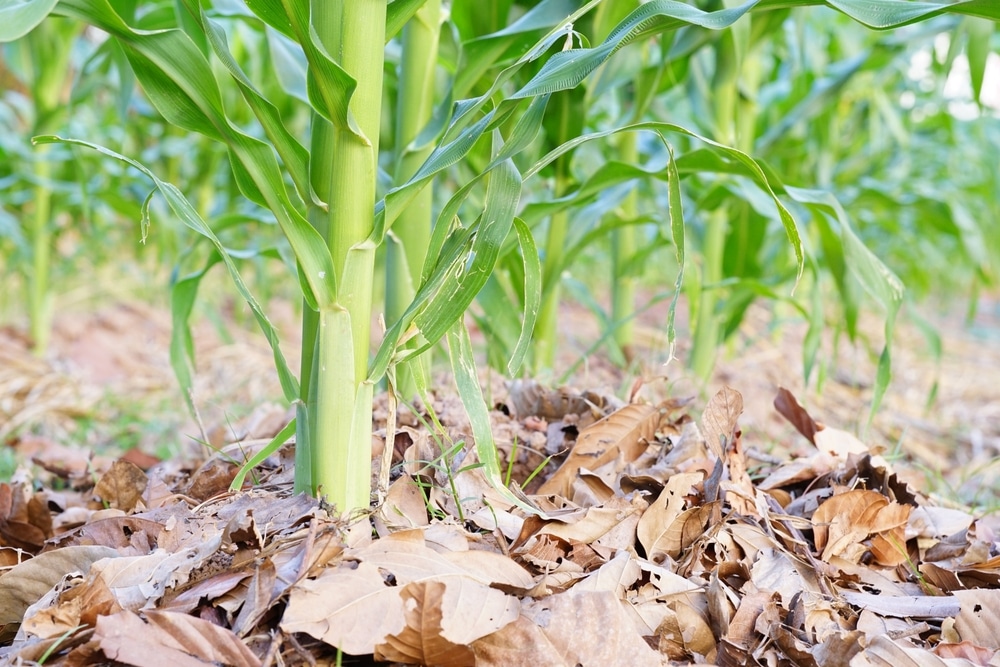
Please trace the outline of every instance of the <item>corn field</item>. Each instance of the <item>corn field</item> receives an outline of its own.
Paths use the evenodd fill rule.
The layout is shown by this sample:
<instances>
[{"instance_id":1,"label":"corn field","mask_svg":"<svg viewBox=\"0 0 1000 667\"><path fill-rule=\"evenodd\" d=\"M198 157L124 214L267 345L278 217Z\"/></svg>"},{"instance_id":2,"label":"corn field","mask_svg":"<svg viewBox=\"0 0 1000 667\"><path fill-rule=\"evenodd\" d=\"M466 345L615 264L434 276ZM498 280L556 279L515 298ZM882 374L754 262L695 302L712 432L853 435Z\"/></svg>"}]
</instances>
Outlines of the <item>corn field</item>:
<instances>
[{"instance_id":1,"label":"corn field","mask_svg":"<svg viewBox=\"0 0 1000 667\"><path fill-rule=\"evenodd\" d=\"M598 344L622 364L628 361L634 316L655 300L671 303L663 325L673 343L677 308L683 308L692 350L681 362L708 380L721 345L737 331L749 305L764 299L785 304L811 324L801 353L807 377L816 369L819 333L830 328L854 339L861 309L878 308L885 326L871 412L890 383L896 317L905 302L960 292L970 304L997 279L1000 218L998 4L992 0L917 2L898 0L599 1L295 0L31 0L1 4L0 250L4 283L2 314L27 321L35 351L44 356L53 308L96 267L132 262L168 272L174 330L170 356L183 393L190 396L194 367L191 322L203 279L219 265L270 344L284 396L297 415L274 443L296 436L296 489L323 496L343 513L369 508L372 396L384 385L406 402L426 393L431 372L447 360L472 424L480 461L497 491L531 511L531 506L502 483L468 324L485 334L487 364L511 378L556 372L558 306L571 297L592 308L604 329ZM293 369L268 316L268 302L276 291L301 300L302 363Z\"/></svg>"}]
</instances>

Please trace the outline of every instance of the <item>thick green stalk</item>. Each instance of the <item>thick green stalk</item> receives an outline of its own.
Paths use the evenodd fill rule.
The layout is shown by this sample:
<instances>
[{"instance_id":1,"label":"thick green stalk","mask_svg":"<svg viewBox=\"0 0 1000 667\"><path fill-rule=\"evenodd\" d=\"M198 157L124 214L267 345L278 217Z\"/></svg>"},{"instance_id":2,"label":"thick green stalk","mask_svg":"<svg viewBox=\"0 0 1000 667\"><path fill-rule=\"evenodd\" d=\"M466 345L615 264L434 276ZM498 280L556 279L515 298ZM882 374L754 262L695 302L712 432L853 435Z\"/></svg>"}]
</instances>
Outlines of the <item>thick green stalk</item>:
<instances>
[{"instance_id":1,"label":"thick green stalk","mask_svg":"<svg viewBox=\"0 0 1000 667\"><path fill-rule=\"evenodd\" d=\"M50 266L52 239L50 220L51 212L51 191L49 185L51 173L51 165L45 153L49 152L46 147L38 151L34 164L34 174L36 181L34 188L34 208L30 229L32 253L31 272L29 276L29 292L28 296L30 327L33 350L36 355L43 356L47 350L51 329L51 321Z\"/></svg>"},{"instance_id":2,"label":"thick green stalk","mask_svg":"<svg viewBox=\"0 0 1000 667\"><path fill-rule=\"evenodd\" d=\"M314 172L329 175L328 241L338 279L338 303L320 310L317 337L317 366L312 381L317 406L314 437L311 443L312 487L317 494L324 495L344 514L367 508L370 502L371 385L365 382L369 354L375 246L368 238L373 228L379 129L381 112L386 0L316 0L313 4L313 25L326 50L358 84L349 105L360 134L338 127L332 128L332 151L312 154Z\"/></svg>"},{"instance_id":3,"label":"thick green stalk","mask_svg":"<svg viewBox=\"0 0 1000 667\"><path fill-rule=\"evenodd\" d=\"M569 220L568 213L565 209L553 214L550 218L545 250L545 260L543 264L543 297L535 329L535 367L540 370L550 370L554 368L557 343L557 326L559 306L561 272ZM555 166L556 172L554 192L553 196L557 198L563 195L568 185L568 180L565 174L568 167L568 160L564 156L556 160Z\"/></svg>"},{"instance_id":4,"label":"thick green stalk","mask_svg":"<svg viewBox=\"0 0 1000 667\"><path fill-rule=\"evenodd\" d=\"M636 250L636 226L630 225L614 230L612 234L612 322L617 324L614 336L616 342L626 354L626 358L631 358L631 347L633 342L634 318L629 317L635 312L635 277L626 274L629 262ZM618 147L619 159L626 164L638 164L637 133L629 132L622 134ZM622 203L621 209L624 220L633 219L637 216L637 189L633 188Z\"/></svg>"},{"instance_id":5,"label":"thick green stalk","mask_svg":"<svg viewBox=\"0 0 1000 667\"><path fill-rule=\"evenodd\" d=\"M409 179L430 154L432 145L409 151L409 146L430 119L432 113L441 16L441 0L428 0L403 29L396 125L397 158L394 180L397 185ZM432 187L425 187L411 201L394 223L387 245L386 276L386 321L390 326L400 318L412 300L419 281L431 235L433 194ZM413 372L428 373L431 357L429 349L419 358L399 368L396 375L398 392L409 400L418 392ZM423 368L415 368L410 364L420 364Z\"/></svg>"},{"instance_id":6,"label":"thick green stalk","mask_svg":"<svg viewBox=\"0 0 1000 667\"><path fill-rule=\"evenodd\" d=\"M723 205L708 214L702 255L703 261L699 283L702 288L697 296L698 302L696 314L693 318L694 326L690 366L696 377L707 381L714 367L721 330L721 318L716 311L719 300L719 283L722 279L725 244L729 229L729 206Z\"/></svg>"},{"instance_id":7,"label":"thick green stalk","mask_svg":"<svg viewBox=\"0 0 1000 667\"><path fill-rule=\"evenodd\" d=\"M22 42L28 68L26 79L31 88L35 116L31 134L44 134L57 127L65 115L63 99L71 49L79 28L71 24L57 25L48 20L35 28ZM48 148L39 148L34 163L34 208L30 223L30 234L32 253L27 296L33 352L40 357L46 353L51 331L52 299L50 279L53 236L52 215L51 165Z\"/></svg>"},{"instance_id":8,"label":"thick green stalk","mask_svg":"<svg viewBox=\"0 0 1000 667\"><path fill-rule=\"evenodd\" d=\"M706 215L706 226L703 241L701 275L697 282L701 286L697 294L691 294L690 298L697 300L697 305L692 304L692 315L691 320L693 332L690 366L696 377L707 382L714 367L721 336L721 317L717 310L720 303L719 294L719 285L724 273L725 245L729 230L730 207L724 202L720 207ZM712 87L717 141L727 145L734 145L736 138L736 117L738 66L734 45L728 37L723 37L716 46L716 69Z\"/></svg>"}]
</instances>

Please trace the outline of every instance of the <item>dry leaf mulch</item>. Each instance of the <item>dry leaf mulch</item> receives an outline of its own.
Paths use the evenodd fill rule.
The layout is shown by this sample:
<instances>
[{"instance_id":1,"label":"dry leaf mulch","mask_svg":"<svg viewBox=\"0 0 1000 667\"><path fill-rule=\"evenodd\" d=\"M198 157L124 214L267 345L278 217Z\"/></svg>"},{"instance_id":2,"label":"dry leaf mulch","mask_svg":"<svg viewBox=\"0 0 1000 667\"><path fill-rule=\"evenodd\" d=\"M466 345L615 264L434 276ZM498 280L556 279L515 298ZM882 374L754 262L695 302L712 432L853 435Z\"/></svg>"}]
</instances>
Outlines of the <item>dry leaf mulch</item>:
<instances>
[{"instance_id":1,"label":"dry leaf mulch","mask_svg":"<svg viewBox=\"0 0 1000 667\"><path fill-rule=\"evenodd\" d=\"M292 447L286 445L255 471L256 486L228 493L238 460L263 443L263 428L194 469L143 460L68 459L59 447L39 447L34 459L41 471L35 479L24 469L0 488L0 662L9 664L169 666L334 664L519 665L847 665L1000 665L1000 545L995 518L937 506L899 480L882 457L850 434L815 422L788 391L779 392L774 405L808 441L794 458L782 460L745 448L739 430L742 396L729 387L717 393L701 416L688 414L686 400L621 404L597 395L546 389L529 382L515 385L498 408L515 418L513 432L499 435L501 454L539 512L529 513L506 502L488 485L475 453L461 424L453 421L442 434L418 428L416 415L401 415L392 440L394 477L380 505L349 524L323 502L291 493ZM386 442L384 428L373 450L373 469ZM446 416L450 406L441 398L434 412Z\"/></svg>"}]
</instances>

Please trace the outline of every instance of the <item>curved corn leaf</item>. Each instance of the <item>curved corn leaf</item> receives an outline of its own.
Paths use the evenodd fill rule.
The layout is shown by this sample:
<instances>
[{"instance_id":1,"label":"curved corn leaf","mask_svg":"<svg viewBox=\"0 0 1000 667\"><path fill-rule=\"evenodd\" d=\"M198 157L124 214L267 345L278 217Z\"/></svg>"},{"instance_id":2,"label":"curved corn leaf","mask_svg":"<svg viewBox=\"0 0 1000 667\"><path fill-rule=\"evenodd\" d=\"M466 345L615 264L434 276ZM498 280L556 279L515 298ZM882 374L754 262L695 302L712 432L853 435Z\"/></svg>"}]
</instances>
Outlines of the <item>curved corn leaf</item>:
<instances>
[{"instance_id":1,"label":"curved corn leaf","mask_svg":"<svg viewBox=\"0 0 1000 667\"><path fill-rule=\"evenodd\" d=\"M487 404L483 396L468 330L460 317L448 330L447 335L452 369L459 395L469 417L478 456L484 477L507 501L529 513L545 517L545 514L522 494L517 494L505 486L501 473Z\"/></svg>"},{"instance_id":2,"label":"curved corn leaf","mask_svg":"<svg viewBox=\"0 0 1000 667\"><path fill-rule=\"evenodd\" d=\"M33 137L34 144L60 143L83 146L130 165L151 179L172 210L183 224L209 240L215 248L221 261L225 264L230 276L240 294L248 304L271 347L275 364L285 397L289 402L297 400L299 393L299 386L280 349L277 330L273 326L240 274L229 252L194 207L176 187L159 179L155 174L141 163L102 146L85 141L51 135ZM144 225L148 215L149 197L143 207Z\"/></svg>"},{"instance_id":3,"label":"curved corn leaf","mask_svg":"<svg viewBox=\"0 0 1000 667\"><path fill-rule=\"evenodd\" d=\"M666 134L673 133L689 136L705 143L717 156L730 164L732 168L748 176L773 200L789 241L795 253L797 268L796 284L801 275L804 265L804 251L801 238L796 224L790 213L780 200L772 186L772 182L780 189L780 181L768 176L759 162L747 154L714 141L675 124L649 121L585 135L573 139L552 150L528 169L524 176L525 181L561 155L586 142L610 136L625 131L651 130L667 145Z\"/></svg>"},{"instance_id":4,"label":"curved corn leaf","mask_svg":"<svg viewBox=\"0 0 1000 667\"><path fill-rule=\"evenodd\" d=\"M0 7L0 42L12 41L23 36L44 20L59 0L14 0L3 3Z\"/></svg>"},{"instance_id":5,"label":"curved corn leaf","mask_svg":"<svg viewBox=\"0 0 1000 667\"><path fill-rule=\"evenodd\" d=\"M339 129L350 132L362 140L367 141L351 115L348 105L358 83L333 60L319 41L315 31L312 27L310 13L311 3L298 0L282 0L294 34L295 41L302 47L309 66L308 89L309 98L314 109Z\"/></svg>"},{"instance_id":6,"label":"curved corn leaf","mask_svg":"<svg viewBox=\"0 0 1000 667\"><path fill-rule=\"evenodd\" d=\"M208 42L219 59L229 72L239 87L244 98L254 113L275 150L281 158L303 202L309 201L325 209L327 205L320 201L310 185L308 168L309 154L303 145L297 141L285 126L278 109L257 90L233 56L228 47L226 33L218 23L211 20L202 9L198 14L200 21L199 26L208 38Z\"/></svg>"},{"instance_id":7,"label":"curved corn leaf","mask_svg":"<svg viewBox=\"0 0 1000 667\"><path fill-rule=\"evenodd\" d=\"M385 36L386 42L390 41L395 35L402 31L403 27L424 4L427 0L394 0L388 4L386 12L386 32Z\"/></svg>"},{"instance_id":8,"label":"curved corn leaf","mask_svg":"<svg viewBox=\"0 0 1000 667\"><path fill-rule=\"evenodd\" d=\"M903 300L904 288L898 277L875 256L855 234L849 218L839 202L829 193L786 186L786 193L795 200L810 207L818 215L828 215L834 217L839 224L846 263L868 293L884 308L886 315L884 328L886 341L879 361L868 423L873 419L891 379L891 356L890 352L895 320Z\"/></svg>"},{"instance_id":9,"label":"curved corn leaf","mask_svg":"<svg viewBox=\"0 0 1000 667\"><path fill-rule=\"evenodd\" d=\"M289 198L272 148L238 129L226 117L218 85L207 61L185 33L177 29L153 32L136 30L127 25L105 0L62 0L56 9L58 13L87 21L113 35L119 40L139 80L154 106L175 126L198 132L229 146L234 175L242 192L252 200L269 208L275 216L289 242L302 269L302 277L310 289L306 297L318 307L327 307L337 301L336 280L333 262L324 240L295 207Z\"/></svg>"},{"instance_id":10,"label":"curved corn leaf","mask_svg":"<svg viewBox=\"0 0 1000 667\"><path fill-rule=\"evenodd\" d=\"M524 357L530 344L541 302L542 282L541 264L535 243L529 227L519 218L514 218L514 223L523 262L524 284L524 292L523 317L521 331L507 364L508 373L512 376L516 376L523 362Z\"/></svg>"},{"instance_id":11,"label":"curved corn leaf","mask_svg":"<svg viewBox=\"0 0 1000 667\"><path fill-rule=\"evenodd\" d=\"M437 262L428 262L430 270L404 314L386 334L369 368L368 380L377 382L385 373L399 340L414 325L425 338L426 344L416 354L441 339L454 322L462 317L493 271L504 242L512 227L521 189L520 175L512 161L506 160L490 172L484 209L477 222L469 228L448 229L452 214L443 213L437 223L428 256L437 258ZM476 180L461 189L456 197L463 196L469 192Z\"/></svg>"}]
</instances>

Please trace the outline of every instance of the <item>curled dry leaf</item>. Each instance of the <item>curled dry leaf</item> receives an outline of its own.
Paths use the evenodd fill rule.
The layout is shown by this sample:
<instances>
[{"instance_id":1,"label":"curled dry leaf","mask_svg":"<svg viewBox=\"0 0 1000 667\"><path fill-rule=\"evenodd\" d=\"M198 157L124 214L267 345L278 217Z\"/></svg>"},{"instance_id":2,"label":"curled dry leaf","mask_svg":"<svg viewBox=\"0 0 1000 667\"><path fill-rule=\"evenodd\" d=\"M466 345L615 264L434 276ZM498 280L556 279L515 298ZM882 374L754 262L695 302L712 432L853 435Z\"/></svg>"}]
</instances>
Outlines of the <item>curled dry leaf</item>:
<instances>
[{"instance_id":1,"label":"curled dry leaf","mask_svg":"<svg viewBox=\"0 0 1000 667\"><path fill-rule=\"evenodd\" d=\"M52 536L52 518L43 501L33 493L30 485L18 482L12 484L0 483L0 546L8 546L35 553L41 548L45 540Z\"/></svg>"},{"instance_id":2,"label":"curled dry leaf","mask_svg":"<svg viewBox=\"0 0 1000 667\"><path fill-rule=\"evenodd\" d=\"M517 619L520 605L518 599L465 578L455 580L410 582L398 592L402 601L405 626L400 632L387 636L384 644L375 647L375 659L416 664L439 665L443 667L470 667L476 663L474 654L470 647L473 642L496 631Z\"/></svg>"},{"instance_id":3,"label":"curled dry leaf","mask_svg":"<svg viewBox=\"0 0 1000 667\"><path fill-rule=\"evenodd\" d=\"M72 574L85 575L94 563L106 559L114 559L119 555L116 550L102 546L73 546L42 554L13 567L0 576L0 624L19 623L26 610L66 576Z\"/></svg>"},{"instance_id":4,"label":"curled dry leaf","mask_svg":"<svg viewBox=\"0 0 1000 667\"><path fill-rule=\"evenodd\" d=\"M139 502L148 485L148 477L136 464L120 459L115 461L109 470L103 474L94 489L94 494L110 507L122 510L126 512L131 512Z\"/></svg>"},{"instance_id":5,"label":"curled dry leaf","mask_svg":"<svg viewBox=\"0 0 1000 667\"><path fill-rule=\"evenodd\" d=\"M560 467L538 490L539 495L553 494L567 497L571 496L571 488L581 467L592 471L601 466L620 457L625 463L633 461L641 455L653 440L661 417L659 408L648 405L631 404L624 407L581 431L570 454Z\"/></svg>"},{"instance_id":6,"label":"curled dry leaf","mask_svg":"<svg viewBox=\"0 0 1000 667\"><path fill-rule=\"evenodd\" d=\"M821 428L801 405L792 393L784 387L780 387L773 403L776 410L787 420L805 437L815 445L815 434Z\"/></svg>"},{"instance_id":7,"label":"curled dry leaf","mask_svg":"<svg viewBox=\"0 0 1000 667\"><path fill-rule=\"evenodd\" d=\"M676 556L680 549L680 537L673 525L686 509L686 497L694 486L703 481L703 475L699 473L683 473L671 477L656 500L645 512L640 519L637 528L638 540L645 550L647 557L654 562L661 561L665 555Z\"/></svg>"},{"instance_id":8,"label":"curled dry leaf","mask_svg":"<svg viewBox=\"0 0 1000 667\"><path fill-rule=\"evenodd\" d=\"M822 558L828 562L833 556L839 556L855 562L859 561L866 551L871 551L878 563L889 566L894 566L906 561L905 530L911 507L893 502L878 492L860 489L856 489L835 495L821 504L812 517L817 548L822 550ZM863 543L872 536L871 544Z\"/></svg>"}]
</instances>

